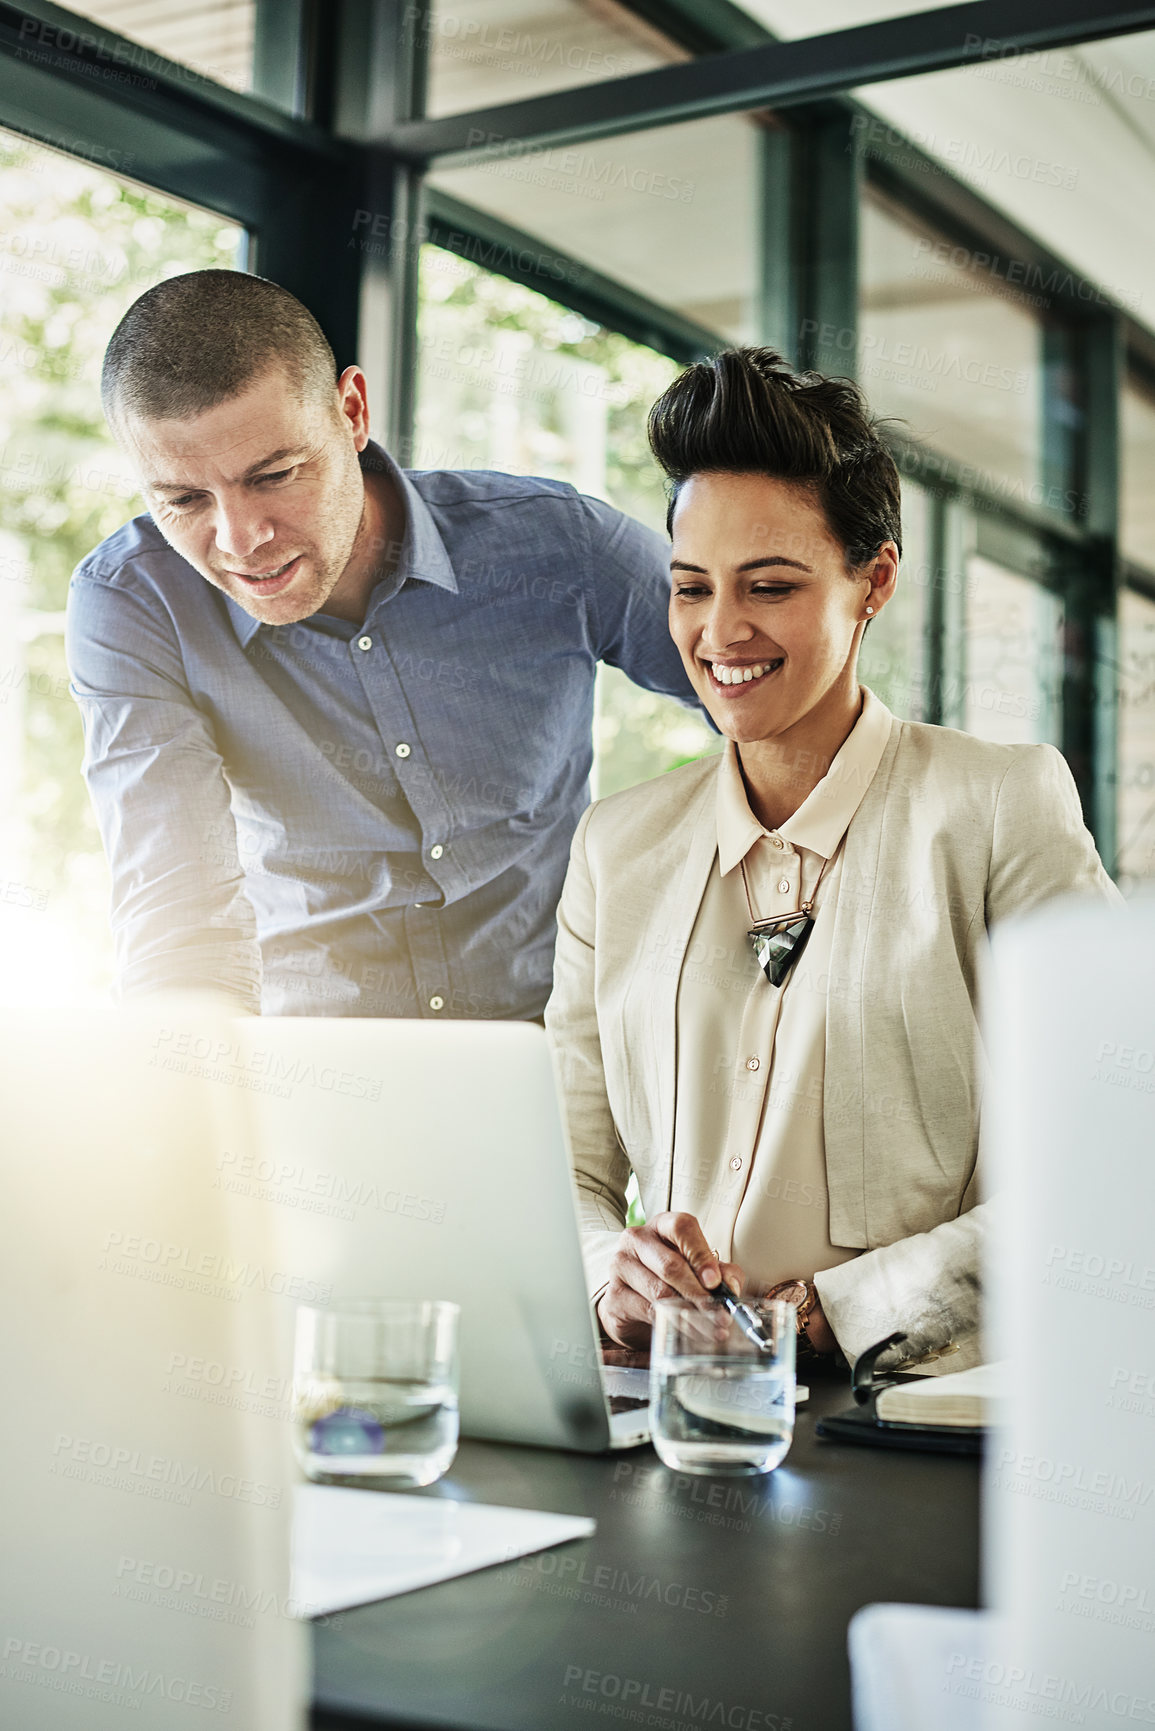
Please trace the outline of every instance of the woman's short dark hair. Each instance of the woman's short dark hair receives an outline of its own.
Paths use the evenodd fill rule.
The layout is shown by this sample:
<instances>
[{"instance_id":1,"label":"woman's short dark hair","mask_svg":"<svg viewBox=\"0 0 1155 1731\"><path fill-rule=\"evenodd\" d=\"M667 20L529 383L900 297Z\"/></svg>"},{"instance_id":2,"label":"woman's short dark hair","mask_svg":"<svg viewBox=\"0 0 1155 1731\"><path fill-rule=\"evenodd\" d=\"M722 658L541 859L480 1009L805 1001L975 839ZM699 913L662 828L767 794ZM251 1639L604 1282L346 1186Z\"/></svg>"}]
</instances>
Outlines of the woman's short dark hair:
<instances>
[{"instance_id":1,"label":"woman's short dark hair","mask_svg":"<svg viewBox=\"0 0 1155 1731\"><path fill-rule=\"evenodd\" d=\"M719 472L761 474L807 488L821 507L832 532L843 547L848 568L854 571L874 557L887 540L901 549L900 477L861 392L851 380L793 371L778 353L762 346L724 350L711 360L691 364L663 393L649 413L649 444L670 483L669 529L680 488L694 475Z\"/></svg>"}]
</instances>

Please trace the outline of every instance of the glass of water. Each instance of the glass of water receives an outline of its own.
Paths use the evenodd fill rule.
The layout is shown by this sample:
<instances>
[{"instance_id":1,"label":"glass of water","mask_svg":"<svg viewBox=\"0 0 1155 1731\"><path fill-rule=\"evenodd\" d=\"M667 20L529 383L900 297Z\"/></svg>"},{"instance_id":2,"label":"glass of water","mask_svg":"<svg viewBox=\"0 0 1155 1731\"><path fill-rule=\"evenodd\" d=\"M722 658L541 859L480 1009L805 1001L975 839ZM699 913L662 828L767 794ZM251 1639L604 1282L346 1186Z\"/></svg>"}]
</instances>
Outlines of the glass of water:
<instances>
[{"instance_id":1,"label":"glass of water","mask_svg":"<svg viewBox=\"0 0 1155 1731\"><path fill-rule=\"evenodd\" d=\"M293 1396L296 1454L307 1477L314 1482L386 1489L430 1485L445 1473L455 1457L459 1435L457 1337L459 1306L448 1301L367 1299L340 1303L327 1308L298 1307Z\"/></svg>"},{"instance_id":2,"label":"glass of water","mask_svg":"<svg viewBox=\"0 0 1155 1731\"><path fill-rule=\"evenodd\" d=\"M795 1407L796 1308L780 1299L748 1306L760 1321L768 1345L758 1346L721 1305L701 1305L676 1298L656 1302L650 1361L652 1441L662 1463L679 1472L746 1476L770 1471L784 1459L792 1442Z\"/></svg>"}]
</instances>

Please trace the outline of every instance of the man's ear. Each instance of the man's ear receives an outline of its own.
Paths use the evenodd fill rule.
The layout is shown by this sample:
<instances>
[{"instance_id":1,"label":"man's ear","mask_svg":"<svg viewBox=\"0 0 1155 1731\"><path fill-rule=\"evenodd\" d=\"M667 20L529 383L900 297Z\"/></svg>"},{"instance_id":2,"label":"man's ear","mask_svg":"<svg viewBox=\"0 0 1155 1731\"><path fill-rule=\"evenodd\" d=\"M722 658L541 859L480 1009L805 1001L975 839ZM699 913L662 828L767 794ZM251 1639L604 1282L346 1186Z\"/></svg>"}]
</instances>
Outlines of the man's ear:
<instances>
[{"instance_id":1,"label":"man's ear","mask_svg":"<svg viewBox=\"0 0 1155 1731\"><path fill-rule=\"evenodd\" d=\"M355 447L358 452L363 450L369 439L369 412L367 380L362 370L357 365L351 365L342 372L336 383L336 396L338 411L343 420L347 421L353 430Z\"/></svg>"}]
</instances>

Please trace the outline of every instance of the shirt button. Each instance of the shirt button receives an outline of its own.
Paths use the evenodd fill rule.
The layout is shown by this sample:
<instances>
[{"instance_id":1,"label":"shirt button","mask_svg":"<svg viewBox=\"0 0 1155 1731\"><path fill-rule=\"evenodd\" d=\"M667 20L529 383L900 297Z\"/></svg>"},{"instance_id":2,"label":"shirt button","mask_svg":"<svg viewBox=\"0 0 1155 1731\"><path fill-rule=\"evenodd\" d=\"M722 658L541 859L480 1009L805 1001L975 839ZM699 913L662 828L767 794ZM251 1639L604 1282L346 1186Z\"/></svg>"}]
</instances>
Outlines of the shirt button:
<instances>
[{"instance_id":1,"label":"shirt button","mask_svg":"<svg viewBox=\"0 0 1155 1731\"><path fill-rule=\"evenodd\" d=\"M373 645L373 639L369 635L364 635L357 639L357 647L362 651L367 651L371 649Z\"/></svg>"},{"instance_id":2,"label":"shirt button","mask_svg":"<svg viewBox=\"0 0 1155 1731\"><path fill-rule=\"evenodd\" d=\"M429 1001L429 1007L435 1011L441 1011L444 1007L444 999L439 995L433 995Z\"/></svg>"},{"instance_id":3,"label":"shirt button","mask_svg":"<svg viewBox=\"0 0 1155 1731\"><path fill-rule=\"evenodd\" d=\"M780 849L784 848L784 843L781 837L775 835L770 838L774 846Z\"/></svg>"},{"instance_id":4,"label":"shirt button","mask_svg":"<svg viewBox=\"0 0 1155 1731\"><path fill-rule=\"evenodd\" d=\"M434 860L440 860L445 850L441 844L436 844L430 848L430 857Z\"/></svg>"},{"instance_id":5,"label":"shirt button","mask_svg":"<svg viewBox=\"0 0 1155 1731\"><path fill-rule=\"evenodd\" d=\"M395 748L395 753L398 757L403 759L408 758L411 754L411 746L404 742L398 744Z\"/></svg>"},{"instance_id":6,"label":"shirt button","mask_svg":"<svg viewBox=\"0 0 1155 1731\"><path fill-rule=\"evenodd\" d=\"M779 892L784 894L790 891L791 886L788 879L784 878L779 881L777 888Z\"/></svg>"},{"instance_id":7,"label":"shirt button","mask_svg":"<svg viewBox=\"0 0 1155 1731\"><path fill-rule=\"evenodd\" d=\"M760 1067L760 1059L756 1056L751 1056L746 1061L746 1070L753 1072L758 1071Z\"/></svg>"},{"instance_id":8,"label":"shirt button","mask_svg":"<svg viewBox=\"0 0 1155 1731\"><path fill-rule=\"evenodd\" d=\"M742 1167L743 1162L741 1157L735 1156L730 1159L729 1164L731 1171L738 1172Z\"/></svg>"}]
</instances>

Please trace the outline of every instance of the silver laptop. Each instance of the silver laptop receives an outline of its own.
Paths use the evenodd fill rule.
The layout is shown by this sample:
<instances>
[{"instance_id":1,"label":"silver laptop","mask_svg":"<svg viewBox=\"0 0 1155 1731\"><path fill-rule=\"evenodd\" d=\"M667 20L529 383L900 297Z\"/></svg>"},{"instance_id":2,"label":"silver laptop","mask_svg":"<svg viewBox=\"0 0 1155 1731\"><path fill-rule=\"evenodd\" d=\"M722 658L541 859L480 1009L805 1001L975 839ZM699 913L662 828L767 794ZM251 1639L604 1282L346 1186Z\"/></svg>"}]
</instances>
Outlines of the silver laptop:
<instances>
[{"instance_id":1,"label":"silver laptop","mask_svg":"<svg viewBox=\"0 0 1155 1731\"><path fill-rule=\"evenodd\" d=\"M603 1368L582 1262L573 1180L545 1032L531 1023L281 1018L247 1018L234 1021L235 1042L204 1069L210 1079L244 1092L253 1113L249 1138L220 1156L219 1181L241 1216L247 1207L273 1233L287 1297L427 1297L455 1300L461 1307L462 1431L474 1437L594 1452L648 1440L646 1375Z\"/></svg>"}]
</instances>

